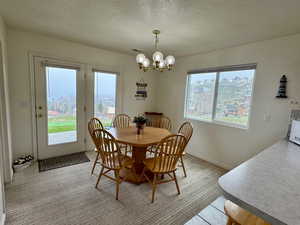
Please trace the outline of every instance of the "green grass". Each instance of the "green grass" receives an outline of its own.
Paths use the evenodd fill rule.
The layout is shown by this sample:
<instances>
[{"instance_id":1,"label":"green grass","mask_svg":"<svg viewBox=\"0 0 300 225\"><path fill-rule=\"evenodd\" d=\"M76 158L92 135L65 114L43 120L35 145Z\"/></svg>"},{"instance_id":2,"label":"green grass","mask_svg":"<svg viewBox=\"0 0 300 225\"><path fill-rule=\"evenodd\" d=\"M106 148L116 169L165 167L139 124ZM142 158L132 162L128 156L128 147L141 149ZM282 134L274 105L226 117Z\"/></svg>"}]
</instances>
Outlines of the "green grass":
<instances>
[{"instance_id":1,"label":"green grass","mask_svg":"<svg viewBox=\"0 0 300 225\"><path fill-rule=\"evenodd\" d=\"M75 116L58 116L60 117L49 118L48 121L48 133L55 133L68 131L72 131L76 130L76 120Z\"/></svg>"},{"instance_id":2,"label":"green grass","mask_svg":"<svg viewBox=\"0 0 300 225\"><path fill-rule=\"evenodd\" d=\"M48 120L48 133L56 133L68 131L75 131L76 129L76 117L74 116L60 116L56 117L50 118ZM101 121L104 127L110 127L111 125L111 121L105 119Z\"/></svg>"}]
</instances>

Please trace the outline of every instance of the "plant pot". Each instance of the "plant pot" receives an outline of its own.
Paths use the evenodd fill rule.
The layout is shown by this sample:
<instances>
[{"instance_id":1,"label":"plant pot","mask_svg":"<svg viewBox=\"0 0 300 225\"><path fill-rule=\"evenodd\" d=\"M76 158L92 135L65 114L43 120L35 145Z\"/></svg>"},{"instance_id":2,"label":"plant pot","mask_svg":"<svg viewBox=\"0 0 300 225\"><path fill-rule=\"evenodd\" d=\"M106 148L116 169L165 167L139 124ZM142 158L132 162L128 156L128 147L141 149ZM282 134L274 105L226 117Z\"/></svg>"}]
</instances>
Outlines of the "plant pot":
<instances>
[{"instance_id":1,"label":"plant pot","mask_svg":"<svg viewBox=\"0 0 300 225\"><path fill-rule=\"evenodd\" d=\"M136 123L137 130L137 134L140 135L141 131L143 130L144 126L145 123Z\"/></svg>"}]
</instances>

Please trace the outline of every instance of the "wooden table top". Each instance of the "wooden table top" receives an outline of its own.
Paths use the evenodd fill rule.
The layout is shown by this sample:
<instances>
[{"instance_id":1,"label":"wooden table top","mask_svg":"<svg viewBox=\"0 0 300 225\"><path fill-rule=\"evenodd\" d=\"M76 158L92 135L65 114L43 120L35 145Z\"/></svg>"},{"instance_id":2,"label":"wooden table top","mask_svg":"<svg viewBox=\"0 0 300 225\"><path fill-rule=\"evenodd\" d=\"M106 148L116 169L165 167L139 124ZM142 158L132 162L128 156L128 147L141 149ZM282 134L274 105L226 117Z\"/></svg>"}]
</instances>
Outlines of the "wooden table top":
<instances>
[{"instance_id":1,"label":"wooden table top","mask_svg":"<svg viewBox=\"0 0 300 225\"><path fill-rule=\"evenodd\" d=\"M138 147L145 147L159 143L161 139L162 139L171 134L168 130L160 128L150 127L145 127L139 136L138 134L137 136L137 128L135 127L131 127L127 128L111 128L109 131L115 138L118 142L125 144L127 144Z\"/></svg>"}]
</instances>

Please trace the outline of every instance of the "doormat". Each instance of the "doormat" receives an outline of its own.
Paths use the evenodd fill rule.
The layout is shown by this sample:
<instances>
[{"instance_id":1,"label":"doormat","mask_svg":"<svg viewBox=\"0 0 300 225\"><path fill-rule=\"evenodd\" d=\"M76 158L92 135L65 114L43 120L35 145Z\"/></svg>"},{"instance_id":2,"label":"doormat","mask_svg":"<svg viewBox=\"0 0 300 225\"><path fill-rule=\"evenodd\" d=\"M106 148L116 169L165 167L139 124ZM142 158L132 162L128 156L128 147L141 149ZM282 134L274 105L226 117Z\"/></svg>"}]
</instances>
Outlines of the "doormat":
<instances>
[{"instance_id":1,"label":"doormat","mask_svg":"<svg viewBox=\"0 0 300 225\"><path fill-rule=\"evenodd\" d=\"M43 172L49 170L65 167L82 163L88 162L90 161L88 157L86 156L85 152L78 152L80 153L75 153L67 155L50 158L42 160L38 160L39 170L39 172Z\"/></svg>"}]
</instances>

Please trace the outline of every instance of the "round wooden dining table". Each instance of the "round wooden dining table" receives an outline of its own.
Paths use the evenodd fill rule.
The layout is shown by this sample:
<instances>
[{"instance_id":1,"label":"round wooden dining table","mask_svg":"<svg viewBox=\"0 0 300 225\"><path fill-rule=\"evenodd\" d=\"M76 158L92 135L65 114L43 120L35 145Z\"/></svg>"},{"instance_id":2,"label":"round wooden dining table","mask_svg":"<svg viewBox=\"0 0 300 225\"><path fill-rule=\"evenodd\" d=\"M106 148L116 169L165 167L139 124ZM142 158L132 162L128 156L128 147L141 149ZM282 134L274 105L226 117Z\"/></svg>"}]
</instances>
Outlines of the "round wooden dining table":
<instances>
[{"instance_id":1,"label":"round wooden dining table","mask_svg":"<svg viewBox=\"0 0 300 225\"><path fill-rule=\"evenodd\" d=\"M132 154L133 164L131 170L125 169L120 170L120 176L123 177L127 181L132 183L139 184L145 182L145 178L141 177L141 174L144 168L143 161L146 157L147 148L160 142L164 138L171 134L168 130L160 128L150 127L146 127L142 130L140 135L137 135L137 127L131 127L127 128L111 128L109 131L114 137L118 143L129 145L132 147Z\"/></svg>"}]
</instances>

